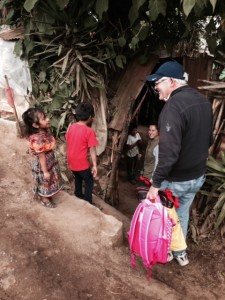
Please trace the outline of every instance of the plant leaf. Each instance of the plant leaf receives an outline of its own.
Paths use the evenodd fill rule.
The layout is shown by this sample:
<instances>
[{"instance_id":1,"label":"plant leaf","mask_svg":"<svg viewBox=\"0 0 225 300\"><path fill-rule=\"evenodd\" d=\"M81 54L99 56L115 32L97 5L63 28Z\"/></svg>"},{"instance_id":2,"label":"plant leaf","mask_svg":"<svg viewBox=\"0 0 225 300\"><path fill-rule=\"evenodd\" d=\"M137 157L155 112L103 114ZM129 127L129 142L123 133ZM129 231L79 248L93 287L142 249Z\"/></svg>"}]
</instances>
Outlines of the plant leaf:
<instances>
[{"instance_id":1,"label":"plant leaf","mask_svg":"<svg viewBox=\"0 0 225 300\"><path fill-rule=\"evenodd\" d=\"M222 223L225 219L225 203L224 203L219 215L215 224L215 229L217 229Z\"/></svg>"},{"instance_id":2,"label":"plant leaf","mask_svg":"<svg viewBox=\"0 0 225 300\"><path fill-rule=\"evenodd\" d=\"M124 36L122 36L118 39L118 43L121 48L125 46L126 44L126 40Z\"/></svg>"},{"instance_id":3,"label":"plant leaf","mask_svg":"<svg viewBox=\"0 0 225 300\"><path fill-rule=\"evenodd\" d=\"M214 207L212 208L215 210L219 210L222 206L225 200L225 191L222 193L221 193Z\"/></svg>"},{"instance_id":4,"label":"plant leaf","mask_svg":"<svg viewBox=\"0 0 225 300\"><path fill-rule=\"evenodd\" d=\"M17 42L16 43L14 47L14 53L16 56L20 56L22 51L22 40L20 40Z\"/></svg>"},{"instance_id":5,"label":"plant leaf","mask_svg":"<svg viewBox=\"0 0 225 300\"><path fill-rule=\"evenodd\" d=\"M31 11L34 7L37 1L38 3L38 0L37 0L26 0L24 4L24 8L27 12L31 12Z\"/></svg>"},{"instance_id":6,"label":"plant leaf","mask_svg":"<svg viewBox=\"0 0 225 300\"><path fill-rule=\"evenodd\" d=\"M70 49L66 54L64 57L63 63L62 66L62 73L63 75L66 69L69 58L69 56L73 49Z\"/></svg>"},{"instance_id":7,"label":"plant leaf","mask_svg":"<svg viewBox=\"0 0 225 300\"><path fill-rule=\"evenodd\" d=\"M188 16L195 5L195 2L197 1L193 0L183 0L183 9L184 13L188 18Z\"/></svg>"},{"instance_id":8,"label":"plant leaf","mask_svg":"<svg viewBox=\"0 0 225 300\"><path fill-rule=\"evenodd\" d=\"M123 68L126 62L126 60L125 56L121 55L117 55L119 56L116 56L116 61L115 59L116 64L119 68Z\"/></svg>"},{"instance_id":9,"label":"plant leaf","mask_svg":"<svg viewBox=\"0 0 225 300\"><path fill-rule=\"evenodd\" d=\"M145 0L133 0L132 3L132 5L129 12L128 17L130 21L130 23L132 26L137 19L138 17L138 11L141 6L145 3Z\"/></svg>"},{"instance_id":10,"label":"plant leaf","mask_svg":"<svg viewBox=\"0 0 225 300\"><path fill-rule=\"evenodd\" d=\"M58 134L60 129L64 126L65 120L67 113L67 111L66 111L62 113L61 116L60 120L59 121L57 131L57 136Z\"/></svg>"},{"instance_id":11,"label":"plant leaf","mask_svg":"<svg viewBox=\"0 0 225 300\"><path fill-rule=\"evenodd\" d=\"M150 0L149 2L150 18L153 21L155 21L159 15L159 14L163 14L161 15L166 16L166 12L167 4L166 0Z\"/></svg>"},{"instance_id":12,"label":"plant leaf","mask_svg":"<svg viewBox=\"0 0 225 300\"><path fill-rule=\"evenodd\" d=\"M91 73L96 74L98 73L91 67L86 63L85 62L81 62L82 66L86 69L90 71Z\"/></svg>"},{"instance_id":13,"label":"plant leaf","mask_svg":"<svg viewBox=\"0 0 225 300\"><path fill-rule=\"evenodd\" d=\"M225 165L225 151L222 151L221 154L221 158L224 165Z\"/></svg>"},{"instance_id":14,"label":"plant leaf","mask_svg":"<svg viewBox=\"0 0 225 300\"><path fill-rule=\"evenodd\" d=\"M90 55L85 55L82 57L87 58L101 64L106 64L104 62L98 59L97 58Z\"/></svg>"},{"instance_id":15,"label":"plant leaf","mask_svg":"<svg viewBox=\"0 0 225 300\"><path fill-rule=\"evenodd\" d=\"M214 12L217 1L218 0L210 0L210 2L213 8L213 12Z\"/></svg>"},{"instance_id":16,"label":"plant leaf","mask_svg":"<svg viewBox=\"0 0 225 300\"><path fill-rule=\"evenodd\" d=\"M225 169L222 164L223 163L221 163L217 161L216 162L208 160L207 162L207 166L213 169L214 170L218 171L222 173L225 173Z\"/></svg>"},{"instance_id":17,"label":"plant leaf","mask_svg":"<svg viewBox=\"0 0 225 300\"><path fill-rule=\"evenodd\" d=\"M65 8L68 4L70 1L71 0L56 0L56 2L58 6L61 10Z\"/></svg>"},{"instance_id":18,"label":"plant leaf","mask_svg":"<svg viewBox=\"0 0 225 300\"><path fill-rule=\"evenodd\" d=\"M108 0L97 0L96 3L96 7L95 5L96 12L98 15L101 21L103 13L107 11L108 9Z\"/></svg>"},{"instance_id":19,"label":"plant leaf","mask_svg":"<svg viewBox=\"0 0 225 300\"><path fill-rule=\"evenodd\" d=\"M49 106L49 110L52 111L59 109L62 105L62 99L57 97L55 97L52 101L50 105Z\"/></svg>"},{"instance_id":20,"label":"plant leaf","mask_svg":"<svg viewBox=\"0 0 225 300\"><path fill-rule=\"evenodd\" d=\"M191 236L193 240L196 244L198 244L197 237L197 231L196 227L192 224L190 224L191 234Z\"/></svg>"}]
</instances>

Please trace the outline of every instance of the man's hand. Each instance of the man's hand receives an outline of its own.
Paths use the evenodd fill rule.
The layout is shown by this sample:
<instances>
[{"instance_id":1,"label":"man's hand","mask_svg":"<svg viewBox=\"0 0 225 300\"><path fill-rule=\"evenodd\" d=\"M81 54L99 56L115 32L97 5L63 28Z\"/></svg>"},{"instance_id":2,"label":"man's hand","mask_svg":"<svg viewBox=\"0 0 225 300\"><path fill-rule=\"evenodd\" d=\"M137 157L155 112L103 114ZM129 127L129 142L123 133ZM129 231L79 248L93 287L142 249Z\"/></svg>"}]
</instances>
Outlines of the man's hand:
<instances>
[{"instance_id":1,"label":"man's hand","mask_svg":"<svg viewBox=\"0 0 225 300\"><path fill-rule=\"evenodd\" d=\"M151 186L147 194L146 198L152 201L152 199L154 203L155 201L155 200L158 195L159 188L154 188L156 187Z\"/></svg>"}]
</instances>

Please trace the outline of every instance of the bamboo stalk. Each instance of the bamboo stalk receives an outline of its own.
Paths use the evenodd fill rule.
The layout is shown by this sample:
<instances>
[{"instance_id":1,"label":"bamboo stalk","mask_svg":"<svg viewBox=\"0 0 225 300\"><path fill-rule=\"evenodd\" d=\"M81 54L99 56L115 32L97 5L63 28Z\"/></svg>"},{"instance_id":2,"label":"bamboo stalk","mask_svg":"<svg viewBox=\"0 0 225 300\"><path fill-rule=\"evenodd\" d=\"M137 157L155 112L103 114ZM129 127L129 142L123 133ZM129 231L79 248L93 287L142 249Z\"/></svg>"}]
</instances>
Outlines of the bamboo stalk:
<instances>
[{"instance_id":1,"label":"bamboo stalk","mask_svg":"<svg viewBox=\"0 0 225 300\"><path fill-rule=\"evenodd\" d=\"M13 110L16 120L17 126L18 126L19 136L21 139L23 136L22 131L19 121L18 116L15 105L11 89L9 85L8 79L6 75L5 74L6 85L9 90L9 93L12 100L12 104L11 102Z\"/></svg>"},{"instance_id":2,"label":"bamboo stalk","mask_svg":"<svg viewBox=\"0 0 225 300\"><path fill-rule=\"evenodd\" d=\"M213 112L213 114L214 114L217 108L221 105L221 101L216 98L215 98L213 102L212 108Z\"/></svg>"}]
</instances>

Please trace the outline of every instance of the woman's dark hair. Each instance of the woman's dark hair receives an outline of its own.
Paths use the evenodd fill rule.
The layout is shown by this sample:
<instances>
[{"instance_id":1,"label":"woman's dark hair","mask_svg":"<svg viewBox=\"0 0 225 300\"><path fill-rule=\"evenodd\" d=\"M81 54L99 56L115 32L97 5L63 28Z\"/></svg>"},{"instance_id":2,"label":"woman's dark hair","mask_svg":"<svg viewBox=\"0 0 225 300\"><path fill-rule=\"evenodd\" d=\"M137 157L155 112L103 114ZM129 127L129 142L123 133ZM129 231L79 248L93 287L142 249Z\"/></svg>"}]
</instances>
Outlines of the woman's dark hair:
<instances>
[{"instance_id":1,"label":"woman's dark hair","mask_svg":"<svg viewBox=\"0 0 225 300\"><path fill-rule=\"evenodd\" d=\"M94 109L92 105L88 102L83 102L79 104L78 105L75 110L76 112L76 120L79 121L87 121L90 117L94 117Z\"/></svg>"},{"instance_id":2,"label":"woman's dark hair","mask_svg":"<svg viewBox=\"0 0 225 300\"><path fill-rule=\"evenodd\" d=\"M149 126L155 126L158 131L159 131L158 124L156 121L151 121L153 122L150 122Z\"/></svg>"},{"instance_id":3,"label":"woman's dark hair","mask_svg":"<svg viewBox=\"0 0 225 300\"><path fill-rule=\"evenodd\" d=\"M22 116L23 121L25 125L25 134L28 136L32 135L30 134L38 133L39 129L34 127L33 128L33 124L39 124L39 114L43 114L44 116L46 115L44 111L41 107L33 107L35 108L30 108L23 113Z\"/></svg>"}]
</instances>

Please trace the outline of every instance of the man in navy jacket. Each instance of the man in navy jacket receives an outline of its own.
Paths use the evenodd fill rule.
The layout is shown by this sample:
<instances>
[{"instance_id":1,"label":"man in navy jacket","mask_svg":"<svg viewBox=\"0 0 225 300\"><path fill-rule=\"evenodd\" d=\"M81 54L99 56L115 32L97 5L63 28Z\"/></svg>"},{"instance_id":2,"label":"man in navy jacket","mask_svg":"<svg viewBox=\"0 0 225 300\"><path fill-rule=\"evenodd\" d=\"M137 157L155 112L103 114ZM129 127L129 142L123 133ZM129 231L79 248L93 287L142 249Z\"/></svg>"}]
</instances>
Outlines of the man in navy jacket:
<instances>
[{"instance_id":1,"label":"man in navy jacket","mask_svg":"<svg viewBox=\"0 0 225 300\"><path fill-rule=\"evenodd\" d=\"M203 94L187 85L187 74L185 73L182 65L175 61L170 61L161 65L155 74L147 76L148 81L155 83L155 89L159 95L159 99L166 101L159 117L159 130L160 134L159 145L159 160L152 179L152 185L147 196L151 199L155 199L158 194L158 190L170 189L174 195L178 197L180 206L177 210L185 238L186 238L189 218L189 210L195 196L203 184L205 179L206 163L209 148L212 143L212 127L213 117L211 104ZM176 259L181 266L185 266L189 263L185 249L182 251L170 253L168 260Z\"/></svg>"}]
</instances>

